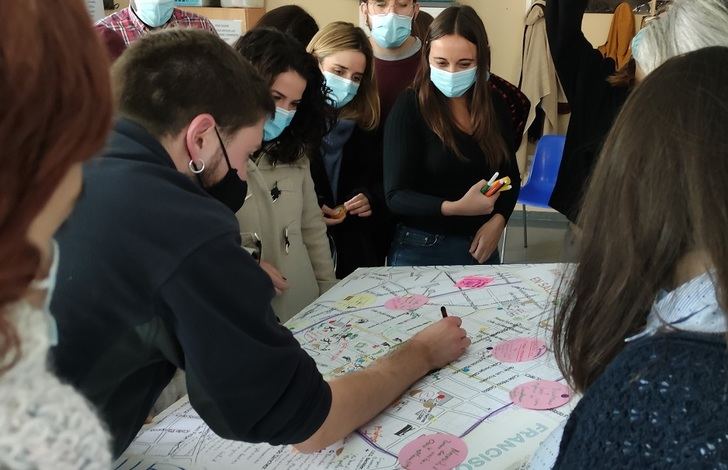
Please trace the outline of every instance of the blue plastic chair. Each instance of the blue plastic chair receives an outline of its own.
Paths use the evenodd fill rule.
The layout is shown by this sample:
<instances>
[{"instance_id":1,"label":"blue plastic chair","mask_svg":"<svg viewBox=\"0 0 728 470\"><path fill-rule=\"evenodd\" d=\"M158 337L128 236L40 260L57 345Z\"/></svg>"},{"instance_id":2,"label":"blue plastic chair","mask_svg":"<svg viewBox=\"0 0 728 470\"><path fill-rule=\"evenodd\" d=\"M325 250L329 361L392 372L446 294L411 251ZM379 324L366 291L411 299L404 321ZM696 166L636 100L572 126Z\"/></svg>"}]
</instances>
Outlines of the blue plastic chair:
<instances>
[{"instance_id":1,"label":"blue plastic chair","mask_svg":"<svg viewBox=\"0 0 728 470\"><path fill-rule=\"evenodd\" d=\"M533 160L530 175L527 182L521 189L517 203L522 205L524 233L524 248L527 248L527 217L526 206L548 208L550 198L555 186L563 153L565 141L565 136L557 135L545 135L539 140ZM501 251L501 262L503 262L506 245L507 228L504 232L503 247Z\"/></svg>"}]
</instances>

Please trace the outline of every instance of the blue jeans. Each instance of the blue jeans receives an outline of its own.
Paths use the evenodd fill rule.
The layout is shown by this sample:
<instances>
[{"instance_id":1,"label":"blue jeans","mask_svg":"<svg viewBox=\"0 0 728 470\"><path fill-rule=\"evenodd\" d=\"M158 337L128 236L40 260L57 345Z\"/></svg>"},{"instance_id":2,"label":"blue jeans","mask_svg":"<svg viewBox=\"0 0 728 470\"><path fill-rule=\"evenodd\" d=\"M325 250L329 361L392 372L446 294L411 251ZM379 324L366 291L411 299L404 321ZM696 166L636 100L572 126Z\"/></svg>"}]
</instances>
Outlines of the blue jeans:
<instances>
[{"instance_id":1,"label":"blue jeans","mask_svg":"<svg viewBox=\"0 0 728 470\"><path fill-rule=\"evenodd\" d=\"M473 237L437 234L399 225L388 256L388 266L435 266L458 265L477 265L478 263L469 253ZM497 248L492 255L482 264L500 264L500 258Z\"/></svg>"}]
</instances>

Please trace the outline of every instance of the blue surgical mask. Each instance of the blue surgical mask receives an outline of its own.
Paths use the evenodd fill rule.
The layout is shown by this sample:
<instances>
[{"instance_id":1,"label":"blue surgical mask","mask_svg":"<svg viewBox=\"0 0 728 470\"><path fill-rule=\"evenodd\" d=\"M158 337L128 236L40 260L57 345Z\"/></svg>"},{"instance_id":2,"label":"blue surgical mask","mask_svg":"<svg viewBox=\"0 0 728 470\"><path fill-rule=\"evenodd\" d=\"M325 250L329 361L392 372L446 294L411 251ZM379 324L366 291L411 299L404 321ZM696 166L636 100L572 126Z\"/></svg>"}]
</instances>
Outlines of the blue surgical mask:
<instances>
[{"instance_id":1,"label":"blue surgical mask","mask_svg":"<svg viewBox=\"0 0 728 470\"><path fill-rule=\"evenodd\" d=\"M359 84L339 76L330 72L324 71L323 74L325 78L326 85L330 90L328 95L336 108L342 108L352 101L358 92Z\"/></svg>"},{"instance_id":2,"label":"blue surgical mask","mask_svg":"<svg viewBox=\"0 0 728 470\"><path fill-rule=\"evenodd\" d=\"M290 111L277 107L276 110L275 115L267 120L264 127L264 135L263 139L266 143L272 141L279 137L284 130L290 125L296 113L296 110Z\"/></svg>"},{"instance_id":3,"label":"blue surgical mask","mask_svg":"<svg viewBox=\"0 0 728 470\"><path fill-rule=\"evenodd\" d=\"M413 17L400 15L392 13L384 15L370 15L370 21L372 36L378 45L384 48L396 48L402 45L411 34Z\"/></svg>"},{"instance_id":4,"label":"blue surgical mask","mask_svg":"<svg viewBox=\"0 0 728 470\"><path fill-rule=\"evenodd\" d=\"M174 0L134 0L134 12L141 21L147 25L154 28L162 26L168 22L172 16L175 4Z\"/></svg>"},{"instance_id":5,"label":"blue surgical mask","mask_svg":"<svg viewBox=\"0 0 728 470\"><path fill-rule=\"evenodd\" d=\"M477 67L454 73L439 69L435 67L431 66L430 78L435 87L447 97L452 98L463 96L475 83L477 78Z\"/></svg>"}]
</instances>

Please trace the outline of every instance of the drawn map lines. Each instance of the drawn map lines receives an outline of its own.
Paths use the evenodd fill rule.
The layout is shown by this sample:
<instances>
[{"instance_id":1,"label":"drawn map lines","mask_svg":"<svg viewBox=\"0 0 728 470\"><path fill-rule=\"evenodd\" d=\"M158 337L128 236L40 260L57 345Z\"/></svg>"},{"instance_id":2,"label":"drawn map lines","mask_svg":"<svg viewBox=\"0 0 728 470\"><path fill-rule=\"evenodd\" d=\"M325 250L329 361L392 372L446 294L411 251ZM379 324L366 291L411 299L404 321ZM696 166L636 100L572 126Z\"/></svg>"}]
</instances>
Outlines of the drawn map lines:
<instances>
[{"instance_id":1,"label":"drawn map lines","mask_svg":"<svg viewBox=\"0 0 728 470\"><path fill-rule=\"evenodd\" d=\"M509 395L514 388L535 380L558 381L563 379L550 352L528 362L504 363L492 356L494 348L504 342L521 338L539 338L549 343L550 319L553 302L551 293L562 273L558 265L514 265L510 266L375 268L356 271L286 324L304 349L316 362L321 373L328 379L365 368L400 345L419 331L441 319L440 307L445 305L450 315L459 316L472 342L466 354L451 364L422 378L378 416L341 442L317 454L298 454L288 447L227 441L216 436L197 415L187 402L182 402L156 425L140 434L125 455L137 458L124 460L115 470L140 470L139 462L153 462L154 466L143 466L160 470L221 469L282 470L292 468L319 470L391 470L398 468L397 456L402 448L423 434L445 433L465 438L471 434L478 437L472 452L486 450L493 445L483 438L478 428L492 419L501 422L511 416L525 416ZM544 430L566 418L568 410L531 411L539 423L534 428ZM391 300L424 295L428 303L412 310L401 310ZM482 288L458 287L468 276L488 280ZM520 441L538 433L527 427L513 435ZM491 456L503 450L494 448ZM502 437L492 436L494 442Z\"/></svg>"},{"instance_id":2,"label":"drawn map lines","mask_svg":"<svg viewBox=\"0 0 728 470\"><path fill-rule=\"evenodd\" d=\"M451 267L444 268L372 269L354 274L337 287L336 297L326 296L288 323L294 334L319 364L322 373L330 378L363 368L439 318L439 306L446 306L451 315L459 315L473 342L467 354L454 363L423 378L395 404L358 432L373 446L392 456L414 436L427 432L445 432L464 437L484 421L512 407L509 392L516 386L532 380L558 380L561 376L549 356L526 364L503 364L493 358L489 351L500 342L545 331L543 320L548 316L551 285L559 273L553 265L547 283L543 279L544 267L520 266L511 270L504 266L493 272L481 267L478 272L491 276L493 281L484 288L458 288L457 280L473 273L473 268ZM429 297L429 304L414 311L389 311L383 306L390 297L421 295ZM352 309L340 304L343 292L355 305ZM539 272L538 276L523 276L530 271ZM361 298L364 305L356 305Z\"/></svg>"}]
</instances>

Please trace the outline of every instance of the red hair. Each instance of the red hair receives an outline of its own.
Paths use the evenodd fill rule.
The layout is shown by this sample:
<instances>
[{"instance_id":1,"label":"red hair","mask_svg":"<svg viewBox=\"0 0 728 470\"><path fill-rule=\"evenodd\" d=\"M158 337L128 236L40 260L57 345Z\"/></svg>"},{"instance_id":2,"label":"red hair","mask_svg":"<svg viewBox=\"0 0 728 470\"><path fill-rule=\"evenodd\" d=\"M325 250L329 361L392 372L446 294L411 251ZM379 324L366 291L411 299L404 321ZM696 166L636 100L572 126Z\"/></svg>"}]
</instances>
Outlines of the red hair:
<instances>
[{"instance_id":1,"label":"red hair","mask_svg":"<svg viewBox=\"0 0 728 470\"><path fill-rule=\"evenodd\" d=\"M2 154L0 161L0 302L0 373L10 368L17 358L20 346L16 331L7 316L9 305L22 299L38 269L41 253L28 241L27 234L30 224L44 207L60 182L73 164L86 160L101 148L110 125L112 110L108 59L92 27L91 20L82 0L64 0L62 7L49 10L48 3L41 0L0 1L0 17L3 21L3 38L0 45L0 147Z\"/></svg>"}]
</instances>

